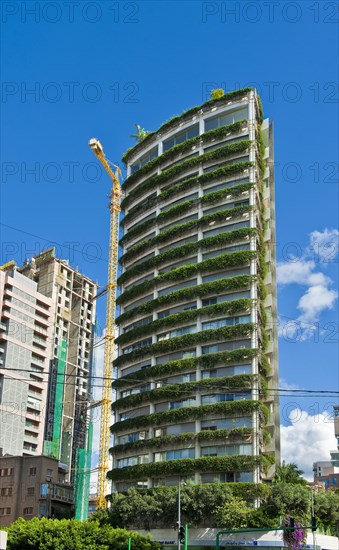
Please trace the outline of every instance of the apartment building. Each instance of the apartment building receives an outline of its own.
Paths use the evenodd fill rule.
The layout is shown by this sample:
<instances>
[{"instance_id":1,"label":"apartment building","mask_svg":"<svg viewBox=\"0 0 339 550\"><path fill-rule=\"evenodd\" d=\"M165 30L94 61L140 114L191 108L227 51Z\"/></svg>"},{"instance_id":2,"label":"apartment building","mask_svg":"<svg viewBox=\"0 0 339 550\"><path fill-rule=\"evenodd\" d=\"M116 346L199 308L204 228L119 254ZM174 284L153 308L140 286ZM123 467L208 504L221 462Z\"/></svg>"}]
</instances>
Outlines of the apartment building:
<instances>
[{"instance_id":1,"label":"apartment building","mask_svg":"<svg viewBox=\"0 0 339 550\"><path fill-rule=\"evenodd\" d=\"M0 271L0 309L1 315L0 328L0 448L3 454L28 456L42 454L44 437L49 369L52 356L52 348L54 308L52 299L39 292L37 283L29 279L20 273L13 267L7 271Z\"/></svg>"},{"instance_id":2,"label":"apartment building","mask_svg":"<svg viewBox=\"0 0 339 550\"><path fill-rule=\"evenodd\" d=\"M33 258L22 267L20 271L27 279L35 282L39 292L50 299L54 306L54 316L52 320L52 358L49 379L43 454L56 458L66 467L66 481L74 485L75 517L81 519L87 518L88 505L89 475L83 474L90 471L93 427L91 421L89 407L92 395L92 360L96 307L95 297L97 290L96 283L70 266L68 261L57 258L53 247Z\"/></svg>"},{"instance_id":3,"label":"apartment building","mask_svg":"<svg viewBox=\"0 0 339 550\"><path fill-rule=\"evenodd\" d=\"M109 474L114 491L124 491L130 487L147 488L176 484L186 479L200 484L218 480L222 482L259 482L273 476L273 461L280 461L279 404L276 390L278 383L274 181L273 160L273 124L263 117L260 101L255 90L245 89L227 94L175 117L142 140L123 157L127 170L122 207L124 211L120 284L118 356L114 363L117 379L113 384L117 397L113 405L116 420L112 427L114 445L112 449L113 467Z\"/></svg>"}]
</instances>

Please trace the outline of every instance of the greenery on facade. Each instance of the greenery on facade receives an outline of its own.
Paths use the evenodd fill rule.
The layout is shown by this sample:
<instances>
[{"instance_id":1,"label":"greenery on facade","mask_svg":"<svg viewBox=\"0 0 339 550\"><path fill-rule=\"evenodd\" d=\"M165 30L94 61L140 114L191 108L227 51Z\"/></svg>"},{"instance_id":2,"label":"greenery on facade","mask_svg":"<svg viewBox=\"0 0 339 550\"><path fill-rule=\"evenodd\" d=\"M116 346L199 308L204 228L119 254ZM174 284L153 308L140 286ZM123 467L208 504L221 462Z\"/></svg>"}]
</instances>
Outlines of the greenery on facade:
<instances>
[{"instance_id":1,"label":"greenery on facade","mask_svg":"<svg viewBox=\"0 0 339 550\"><path fill-rule=\"evenodd\" d=\"M241 374L239 375L229 376L216 378L212 378L189 382L176 384L170 384L144 392L127 396L116 400L112 405L112 410L131 408L138 406L144 403L151 403L164 400L184 398L203 390L206 391L218 389L222 391L231 389L236 390L250 389L253 385L253 381L257 378L252 374Z\"/></svg>"},{"instance_id":2,"label":"greenery on facade","mask_svg":"<svg viewBox=\"0 0 339 550\"><path fill-rule=\"evenodd\" d=\"M186 160L172 167L163 170L161 173L150 178L140 184L134 189L128 193L128 197L122 203L122 208L126 207L130 201L140 196L161 184L181 174L187 170L201 164L220 159L239 153L247 151L251 145L251 141L247 140L242 140L238 142L223 146L215 150ZM177 147L181 153L189 148L195 143L199 143L201 139L205 139L202 135L191 139L179 145L174 147L159 157L153 159L128 178L125 183L125 186L138 179L156 167L154 166L160 166L170 156L175 156L178 152ZM210 137L207 132L205 136Z\"/></svg>"},{"instance_id":3,"label":"greenery on facade","mask_svg":"<svg viewBox=\"0 0 339 550\"><path fill-rule=\"evenodd\" d=\"M178 236L182 236L195 229L207 227L212 221L220 222L241 216L243 214L252 210L251 205L244 205L222 210L208 214L197 220L191 220L181 224L180 223L162 231L157 235L147 239L135 245L126 252L120 259L120 263L123 263L132 259L136 256L157 244L161 243L165 243L173 239Z\"/></svg>"},{"instance_id":4,"label":"greenery on facade","mask_svg":"<svg viewBox=\"0 0 339 550\"><path fill-rule=\"evenodd\" d=\"M164 189L158 196L150 196L131 208L125 216L124 221L130 221L134 218L136 214L149 209L157 203L167 199L172 196L180 193L188 189L190 190L199 184L208 183L241 173L253 166L253 162L247 161L230 164L225 166L201 175L195 175L183 180Z\"/></svg>"},{"instance_id":5,"label":"greenery on facade","mask_svg":"<svg viewBox=\"0 0 339 550\"><path fill-rule=\"evenodd\" d=\"M247 362L258 355L258 350L253 348L232 350L203 355L198 357L187 358L168 362L135 372L113 381L112 386L116 389L131 385L136 379L140 382L166 375L166 376L182 372L188 372L195 369L199 366L202 368L214 368L217 366L227 366L235 364L242 364ZM268 361L266 356L263 357Z\"/></svg>"},{"instance_id":6,"label":"greenery on facade","mask_svg":"<svg viewBox=\"0 0 339 550\"><path fill-rule=\"evenodd\" d=\"M151 312L159 307L174 304L183 301L205 296L219 294L225 291L234 290L242 290L247 289L256 277L251 275L244 274L234 277L228 277L214 281L174 291L168 294L152 300L148 300L144 303L120 315L117 319L117 323L120 324L137 316Z\"/></svg>"},{"instance_id":7,"label":"greenery on facade","mask_svg":"<svg viewBox=\"0 0 339 550\"><path fill-rule=\"evenodd\" d=\"M149 426L159 426L179 422L204 418L208 415L213 414L221 414L225 417L233 416L234 414L249 415L254 411L259 411L265 423L268 419L269 415L268 407L259 401L247 400L240 401L236 401L222 402L209 405L192 406L179 409L173 409L162 412L150 414L132 418L117 422L111 426L111 433L117 433L123 429L125 431L130 429L141 428Z\"/></svg>"},{"instance_id":8,"label":"greenery on facade","mask_svg":"<svg viewBox=\"0 0 339 550\"><path fill-rule=\"evenodd\" d=\"M257 232L256 228L240 228L234 230L203 238L199 241L185 244L168 250L150 258L139 264L130 268L121 275L118 280L118 284L122 284L137 275L145 273L151 269L159 266L167 262L189 256L195 253L200 249L205 250L211 249L215 247L221 247L233 243L238 242L255 235Z\"/></svg>"},{"instance_id":9,"label":"greenery on facade","mask_svg":"<svg viewBox=\"0 0 339 550\"><path fill-rule=\"evenodd\" d=\"M170 338L130 352L119 356L115 361L115 366L120 366L126 363L156 354L156 355L169 352L173 352L199 344L214 341L222 341L250 337L255 327L255 323L244 323L233 326L229 326L192 333Z\"/></svg>"},{"instance_id":10,"label":"greenery on facade","mask_svg":"<svg viewBox=\"0 0 339 550\"><path fill-rule=\"evenodd\" d=\"M138 144L131 148L123 155L122 160L125 164L128 162L132 154L134 155L146 145L150 144L153 140L151 137L168 131L176 126L181 122L189 121L188 120L200 111L208 110L212 107L216 106L220 106L236 99L240 99L249 93L254 88L245 88L227 93L221 98L208 100L201 105L191 108L180 115L173 117L162 125L157 131L152 133L143 141L141 145Z\"/></svg>"},{"instance_id":11,"label":"greenery on facade","mask_svg":"<svg viewBox=\"0 0 339 550\"><path fill-rule=\"evenodd\" d=\"M118 468L111 470L108 474L108 478L113 481L122 480L143 479L152 476L174 475L172 474L187 475L197 472L219 472L242 471L252 471L256 466L264 464L264 456L234 455L230 456L210 457L204 457L193 459L183 459L171 460L164 462L156 462L131 466L124 468Z\"/></svg>"},{"instance_id":12,"label":"greenery on facade","mask_svg":"<svg viewBox=\"0 0 339 550\"><path fill-rule=\"evenodd\" d=\"M166 435L162 437L156 437L146 440L140 440L123 444L119 444L110 449L110 452L115 455L129 451L149 449L155 449L159 448L164 449L168 446L172 447L173 445L198 441L219 441L221 440L226 442L230 441L247 439L246 441L252 439L253 430L251 428L239 427L240 428L212 430L203 430L198 433L191 432L187 432L174 435Z\"/></svg>"},{"instance_id":13,"label":"greenery on facade","mask_svg":"<svg viewBox=\"0 0 339 550\"><path fill-rule=\"evenodd\" d=\"M131 538L131 547L140 550L160 550L160 545L152 540L149 536L143 536L136 532L120 528L113 528L109 522L101 523L95 518L88 521L66 520L57 520L35 517L28 521L21 518L12 523L8 529L8 537L7 550L81 550L85 549L90 550L125 550L128 546L128 539Z\"/></svg>"},{"instance_id":14,"label":"greenery on facade","mask_svg":"<svg viewBox=\"0 0 339 550\"><path fill-rule=\"evenodd\" d=\"M203 205L216 203L222 201L226 198L235 198L247 192L257 184L254 182L247 182L213 192L206 193L203 197L186 201L176 205L163 212L151 219L145 221L134 228L129 229L128 233L120 239L120 244L126 243L149 229L159 223L161 224L177 217L184 213L186 213L200 203Z\"/></svg>"},{"instance_id":15,"label":"greenery on facade","mask_svg":"<svg viewBox=\"0 0 339 550\"><path fill-rule=\"evenodd\" d=\"M249 161L246 161L228 165L224 167L206 173L201 175L190 178L176 184L172 185L163 191L158 197L159 200L165 200L174 195L180 193L184 191L188 188L191 188L198 184L202 184L208 182L210 182L243 172L247 170L253 166L253 163Z\"/></svg>"},{"instance_id":16,"label":"greenery on facade","mask_svg":"<svg viewBox=\"0 0 339 550\"><path fill-rule=\"evenodd\" d=\"M121 238L121 244L124 243L145 231L156 223L162 223L178 216L179 213L185 212L196 205L200 203L204 205L222 200L226 197L235 198L254 187L257 184L254 182L243 182L245 183L236 184L218 191L214 191L204 194L201 198L194 199L178 204L159 214L159 216L146 221L133 228L129 229L128 233ZM146 200L132 208L124 218L124 222L131 221L140 211L150 208L159 202L161 202L161 195L158 197L147 198ZM190 179L190 180L194 186L199 176ZM181 183L185 183L186 179L184 182L181 182L175 185L181 185ZM209 172L207 174L213 174L213 172ZM185 205L185 210L183 210L183 205Z\"/></svg>"},{"instance_id":17,"label":"greenery on facade","mask_svg":"<svg viewBox=\"0 0 339 550\"><path fill-rule=\"evenodd\" d=\"M117 304L123 304L145 293L151 289L157 288L158 284L168 281L176 282L191 278L199 273L205 273L211 271L217 272L221 270L226 270L233 267L241 267L249 264L251 260L256 257L256 251L244 250L245 251L227 252L216 257L203 260L196 264L187 264L171 270L155 277L154 278L135 285L128 289L119 296L117 300Z\"/></svg>"},{"instance_id":18,"label":"greenery on facade","mask_svg":"<svg viewBox=\"0 0 339 550\"><path fill-rule=\"evenodd\" d=\"M241 312L249 311L253 303L252 299L241 298L243 299L234 300L230 301L203 307L199 309L187 310L159 319L147 324L132 329L122 334L117 338L115 340L116 344L122 345L136 338L141 337L158 332L160 330L171 327L180 325L190 321L195 321L198 317L205 316L214 317L223 314L232 315Z\"/></svg>"}]
</instances>

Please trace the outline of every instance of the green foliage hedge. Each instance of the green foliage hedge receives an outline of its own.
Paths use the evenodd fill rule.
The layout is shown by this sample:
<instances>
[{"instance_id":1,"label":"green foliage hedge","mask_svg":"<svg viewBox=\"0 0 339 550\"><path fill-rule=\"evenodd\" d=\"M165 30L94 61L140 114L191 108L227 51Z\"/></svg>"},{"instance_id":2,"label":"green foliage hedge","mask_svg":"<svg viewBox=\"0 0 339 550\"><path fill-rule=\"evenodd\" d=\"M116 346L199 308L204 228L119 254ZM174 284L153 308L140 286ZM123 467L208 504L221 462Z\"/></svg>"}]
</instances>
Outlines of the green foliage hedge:
<instances>
[{"instance_id":1,"label":"green foliage hedge","mask_svg":"<svg viewBox=\"0 0 339 550\"><path fill-rule=\"evenodd\" d=\"M154 176L148 179L129 192L127 197L122 202L121 207L124 209L129 202L161 184L182 173L188 169L213 160L221 159L233 154L247 151L252 143L250 140L243 140L238 142L227 145L215 150L193 158L188 159L175 166L166 169L160 174ZM177 147L179 151L188 150L193 145L200 142L203 137L198 136L187 141L173 148L159 157L153 159L143 167L129 177L125 182L124 187L132 183L151 170L160 165L170 156L174 156L178 151L172 151ZM210 137L206 134L203 135Z\"/></svg>"},{"instance_id":2,"label":"green foliage hedge","mask_svg":"<svg viewBox=\"0 0 339 550\"><path fill-rule=\"evenodd\" d=\"M134 361L155 354L160 354L173 351L177 351L184 348L188 348L195 345L213 341L214 342L221 341L243 337L249 337L255 328L255 323L245 323L240 325L222 327L217 329L211 329L181 336L158 342L144 348L138 349L120 356L115 361L115 366L120 366L126 363Z\"/></svg>"},{"instance_id":3,"label":"green foliage hedge","mask_svg":"<svg viewBox=\"0 0 339 550\"><path fill-rule=\"evenodd\" d=\"M128 419L114 423L111 427L111 432L116 433L122 431L150 426L159 426L174 423L181 422L185 420L192 420L204 418L208 415L213 414L221 414L225 417L229 417L236 414L249 415L254 411L259 411L266 423L269 416L268 408L262 403L258 401L248 400L240 400L242 401L222 402L209 405L204 405L187 407L160 412Z\"/></svg>"},{"instance_id":4,"label":"green foliage hedge","mask_svg":"<svg viewBox=\"0 0 339 550\"><path fill-rule=\"evenodd\" d=\"M240 455L235 456L211 457L204 457L193 459L183 459L171 460L164 462L156 462L152 463L113 469L108 474L108 478L114 481L121 480L137 479L139 480L154 476L172 475L174 474L185 475L197 472L220 472L243 471L251 471L257 466L263 464L263 457L258 456Z\"/></svg>"},{"instance_id":5,"label":"green foliage hedge","mask_svg":"<svg viewBox=\"0 0 339 550\"><path fill-rule=\"evenodd\" d=\"M134 228L131 228L126 235L122 237L121 242L127 242L129 239L134 237L147 229L154 224L156 220L162 223L178 215L178 210L185 211L178 208L185 204L193 203L186 208L192 207L196 203L200 201L203 204L216 202L223 199L229 195L235 197L255 186L255 182L244 182L246 183L237 184L219 191L207 193L199 199L192 199L192 201L186 201L170 208L168 211L160 213L158 217L147 221ZM162 200L162 193L157 197L151 197L130 209L123 219L123 223L130 221L141 211L149 209ZM199 176L196 176L175 185L180 185L188 181L195 185ZM214 180L212 171L205 175L212 174L210 179Z\"/></svg>"},{"instance_id":6,"label":"green foliage hedge","mask_svg":"<svg viewBox=\"0 0 339 550\"><path fill-rule=\"evenodd\" d=\"M139 450L157 448L163 449L167 446L171 446L174 444L178 444L197 441L219 441L234 440L248 438L254 433L252 428L241 427L241 428L210 430L203 430L198 433L191 432L187 432L174 435L168 435L161 437L156 437L146 440L140 440L124 444L120 444L116 445L110 449L110 452L115 455L132 450Z\"/></svg>"},{"instance_id":7,"label":"green foliage hedge","mask_svg":"<svg viewBox=\"0 0 339 550\"><path fill-rule=\"evenodd\" d=\"M238 375L215 378L211 378L202 380L176 384L169 384L162 387L144 392L123 397L112 403L112 410L131 408L136 407L143 403L151 403L163 400L180 398L184 398L200 390L208 391L218 389L229 389L240 390L252 388L255 375L249 374Z\"/></svg>"},{"instance_id":8,"label":"green foliage hedge","mask_svg":"<svg viewBox=\"0 0 339 550\"><path fill-rule=\"evenodd\" d=\"M236 197L249 190L256 185L255 182L247 182L217 191L208 193L199 199L193 199L180 203L161 213L157 216L140 224L136 227L129 230L127 234L120 239L120 244L125 243L140 235L148 229L160 222L160 224L179 216L183 213L187 213L189 209L193 208L197 204L212 204L221 201L227 197ZM126 214L124 221L128 219Z\"/></svg>"},{"instance_id":9,"label":"green foliage hedge","mask_svg":"<svg viewBox=\"0 0 339 550\"><path fill-rule=\"evenodd\" d=\"M120 315L116 321L118 325L137 316L148 313L162 306L173 304L179 302L196 298L198 296L202 297L210 295L219 294L225 291L234 290L240 290L247 289L256 276L244 274L234 277L224 278L219 280L200 284L193 287L190 287L174 291L168 294L146 302Z\"/></svg>"},{"instance_id":10,"label":"green foliage hedge","mask_svg":"<svg viewBox=\"0 0 339 550\"><path fill-rule=\"evenodd\" d=\"M200 249L205 250L215 247L219 247L248 238L255 235L257 231L256 228L240 228L234 230L201 239L200 241L186 244L170 249L139 264L130 268L121 275L118 279L118 284L122 284L132 278L139 274L145 273L150 269L158 266L172 260L183 258L196 252Z\"/></svg>"},{"instance_id":11,"label":"green foliage hedge","mask_svg":"<svg viewBox=\"0 0 339 550\"><path fill-rule=\"evenodd\" d=\"M254 88L245 88L227 93L220 99L209 100L201 105L191 108L180 115L173 117L168 121L166 122L155 132L150 133L142 142L138 143L133 147L131 148L123 155L122 160L125 163L129 162L131 155L135 155L139 150L144 148L145 145L152 143L154 135L161 134L168 131L176 126L181 122L184 122L197 114L201 110L209 110L210 107L223 105L230 101L242 98L250 92Z\"/></svg>"},{"instance_id":12,"label":"green foliage hedge","mask_svg":"<svg viewBox=\"0 0 339 550\"><path fill-rule=\"evenodd\" d=\"M236 350L222 351L216 353L178 360L168 362L135 372L113 381L112 386L117 389L129 386L137 379L138 382L172 374L194 370L199 366L203 368L214 368L218 366L243 363L252 359L258 355L258 350L254 348L241 349ZM263 356L266 361L267 362L266 356Z\"/></svg>"},{"instance_id":13,"label":"green foliage hedge","mask_svg":"<svg viewBox=\"0 0 339 550\"><path fill-rule=\"evenodd\" d=\"M209 225L212 221L221 222L227 219L235 218L240 216L244 213L252 211L252 206L248 205L244 205L228 209L222 210L208 214L197 220L191 220L182 224L173 226L159 233L159 234L133 246L125 254L120 257L120 264L129 261L142 252L160 243L165 243L168 241L173 239L178 236L182 236L196 228L203 228Z\"/></svg>"},{"instance_id":14,"label":"green foliage hedge","mask_svg":"<svg viewBox=\"0 0 339 550\"><path fill-rule=\"evenodd\" d=\"M60 520L56 519L39 518L35 517L27 521L21 517L12 523L8 529L8 550L95 550L107 550L111 549L118 550L125 550L128 546L128 539L131 538L131 548L141 550L157 550L162 547L156 542L155 542L148 536L139 535L139 533L119 528L113 528L110 524L100 525L99 520L81 521L65 519Z\"/></svg>"},{"instance_id":15,"label":"green foliage hedge","mask_svg":"<svg viewBox=\"0 0 339 550\"><path fill-rule=\"evenodd\" d=\"M216 272L222 270L233 267L241 267L249 264L257 255L256 251L246 250L240 251L225 253L213 258L206 259L196 264L187 264L171 270L155 277L154 278L135 285L128 289L119 296L116 301L117 304L123 304L143 294L149 290L156 288L158 283L162 283L168 281L178 282L188 279L197 274L212 271Z\"/></svg>"},{"instance_id":16,"label":"green foliage hedge","mask_svg":"<svg viewBox=\"0 0 339 550\"><path fill-rule=\"evenodd\" d=\"M206 182L209 182L242 172L247 169L253 166L253 163L249 161L245 161L232 164L228 165L224 167L211 171L199 176L195 176L171 186L162 192L157 198L160 200L165 200L171 196L183 191L188 187L189 188L193 187L197 184L202 184Z\"/></svg>"},{"instance_id":17,"label":"green foliage hedge","mask_svg":"<svg viewBox=\"0 0 339 550\"><path fill-rule=\"evenodd\" d=\"M179 325L186 322L192 321L203 315L207 315L213 317L223 314L231 315L240 312L249 311L253 303L252 299L244 299L240 299L221 303L203 307L199 309L184 311L170 315L164 318L158 319L146 325L139 326L124 333L115 339L115 343L121 345L126 343L139 337L154 333L162 329Z\"/></svg>"}]
</instances>

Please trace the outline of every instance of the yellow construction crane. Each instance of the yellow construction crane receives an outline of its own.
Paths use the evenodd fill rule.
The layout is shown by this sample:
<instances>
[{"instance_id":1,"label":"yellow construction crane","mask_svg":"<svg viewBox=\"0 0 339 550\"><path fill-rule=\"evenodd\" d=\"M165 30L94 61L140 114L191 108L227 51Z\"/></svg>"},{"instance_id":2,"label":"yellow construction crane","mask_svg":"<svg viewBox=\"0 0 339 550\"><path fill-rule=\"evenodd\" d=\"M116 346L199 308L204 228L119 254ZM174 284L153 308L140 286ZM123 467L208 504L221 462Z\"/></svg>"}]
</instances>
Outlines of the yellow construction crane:
<instances>
[{"instance_id":1,"label":"yellow construction crane","mask_svg":"<svg viewBox=\"0 0 339 550\"><path fill-rule=\"evenodd\" d=\"M110 214L110 231L109 244L108 267L107 297L106 310L106 332L104 342L104 361L102 395L102 407L100 427L100 440L98 470L98 479L97 504L98 508L105 508L107 504L106 497L108 490L107 474L109 466L110 424L112 397L112 389L111 384L113 373L113 364L115 329L116 295L118 263L119 219L121 207L122 192L119 179L121 172L119 168L108 161L105 156L102 145L97 139L94 138L89 140L89 146L101 163L110 177L112 181L109 206ZM115 171L112 170L111 166L115 167Z\"/></svg>"}]
</instances>

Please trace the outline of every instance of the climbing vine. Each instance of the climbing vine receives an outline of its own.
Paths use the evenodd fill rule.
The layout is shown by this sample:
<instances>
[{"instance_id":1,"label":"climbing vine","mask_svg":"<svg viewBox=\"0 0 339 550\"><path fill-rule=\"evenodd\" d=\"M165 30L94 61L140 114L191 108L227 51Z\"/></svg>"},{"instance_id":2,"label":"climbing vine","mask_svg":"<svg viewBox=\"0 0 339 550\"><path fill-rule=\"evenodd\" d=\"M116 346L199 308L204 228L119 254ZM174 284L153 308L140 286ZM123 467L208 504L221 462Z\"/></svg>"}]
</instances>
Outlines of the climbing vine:
<instances>
[{"instance_id":1,"label":"climbing vine","mask_svg":"<svg viewBox=\"0 0 339 550\"><path fill-rule=\"evenodd\" d=\"M167 411L144 415L116 422L111 427L111 433L118 433L122 430L126 431L130 429L135 429L150 426L160 426L168 424L179 423L186 420L194 420L204 418L211 414L221 414L225 417L229 417L238 414L248 416L257 410L265 423L269 417L268 407L261 402L252 400L236 401L222 402L209 405L192 406L179 409L167 410Z\"/></svg>"},{"instance_id":2,"label":"climbing vine","mask_svg":"<svg viewBox=\"0 0 339 550\"><path fill-rule=\"evenodd\" d=\"M245 227L204 238L199 241L181 245L161 253L137 265L126 270L118 279L118 284L122 284L137 275L145 273L152 268L163 264L169 261L182 258L188 255L191 255L200 249L205 250L215 247L221 247L225 245L241 241L255 235L257 231L256 228Z\"/></svg>"},{"instance_id":3,"label":"climbing vine","mask_svg":"<svg viewBox=\"0 0 339 550\"><path fill-rule=\"evenodd\" d=\"M156 402L162 399L173 399L186 397L202 389L208 391L209 389L213 390L218 389L247 389L252 387L255 375L248 374L246 375L240 375L212 378L191 382L176 384L166 385L162 387L136 394L133 394L116 400L112 405L112 410L136 407L143 403Z\"/></svg>"},{"instance_id":4,"label":"climbing vine","mask_svg":"<svg viewBox=\"0 0 339 550\"><path fill-rule=\"evenodd\" d=\"M195 357L182 359L168 362L135 372L113 381L112 387L119 389L131 385L136 379L140 382L147 380L182 372L188 372L195 369L199 366L202 368L214 368L218 366L248 363L259 354L258 349L252 348L245 349L229 350ZM267 361L266 355L262 357Z\"/></svg>"},{"instance_id":5,"label":"climbing vine","mask_svg":"<svg viewBox=\"0 0 339 550\"><path fill-rule=\"evenodd\" d=\"M122 314L117 318L116 323L121 324L137 316L151 312L159 307L197 298L215 294L220 294L225 291L236 290L243 290L248 288L252 281L256 279L256 276L255 276L245 274L234 277L227 277L211 282L203 283L199 285L178 290L152 300L148 300L144 303Z\"/></svg>"},{"instance_id":6,"label":"climbing vine","mask_svg":"<svg viewBox=\"0 0 339 550\"><path fill-rule=\"evenodd\" d=\"M115 361L115 366L120 366L126 363L135 361L151 355L177 351L181 349L189 347L207 342L249 337L255 328L255 323L245 323L240 325L222 327L217 329L213 329L187 334L181 336L170 338L130 352L120 355Z\"/></svg>"},{"instance_id":7,"label":"climbing vine","mask_svg":"<svg viewBox=\"0 0 339 550\"><path fill-rule=\"evenodd\" d=\"M221 255L215 258L208 258L196 264L188 264L171 270L144 282L133 286L121 294L117 300L117 304L123 304L143 294L149 290L155 288L160 284L167 281L181 281L189 278L199 273L203 273L211 271L218 271L233 267L241 267L250 263L250 261L256 257L256 251L247 250L221 254Z\"/></svg>"}]
</instances>

